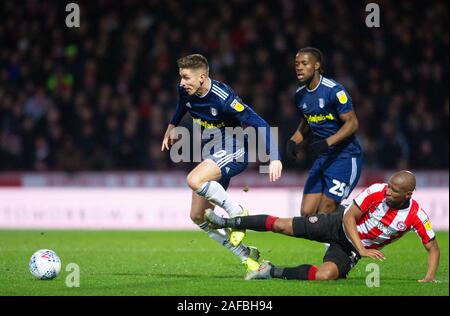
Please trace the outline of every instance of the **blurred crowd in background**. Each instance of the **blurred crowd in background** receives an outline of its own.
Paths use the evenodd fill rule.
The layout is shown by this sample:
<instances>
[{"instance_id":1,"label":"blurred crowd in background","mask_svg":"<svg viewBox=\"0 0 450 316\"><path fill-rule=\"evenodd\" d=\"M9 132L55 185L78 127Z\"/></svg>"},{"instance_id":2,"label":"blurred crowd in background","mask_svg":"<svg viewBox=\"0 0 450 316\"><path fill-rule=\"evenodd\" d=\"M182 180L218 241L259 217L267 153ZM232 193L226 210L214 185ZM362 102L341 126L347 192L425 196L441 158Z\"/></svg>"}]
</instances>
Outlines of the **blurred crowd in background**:
<instances>
[{"instance_id":1,"label":"blurred crowd in background","mask_svg":"<svg viewBox=\"0 0 450 316\"><path fill-rule=\"evenodd\" d=\"M364 150L364 169L448 169L448 124L449 114L448 73L448 2L444 0L424 3L413 1L377 1L381 11L381 28L366 28L365 2L356 1L303 1L291 0L269 1L233 0L223 1L130 0L116 1L77 1L81 11L81 28L66 28L65 2L24 0L20 5L15 1L5 0L0 2L0 171L159 170L191 168L190 164L172 164L167 153L160 152L163 135L176 106L179 79L176 59L188 54L201 52L210 60L210 77L229 84L241 98L273 126L279 126L280 150L284 153L284 144L297 127L300 117L293 103L297 82L294 70L294 58L297 50L305 46L313 46L321 49L324 55L325 76L342 83L350 93L359 122L358 136ZM311 158L306 156L297 165L288 167L304 171L310 166ZM189 126L190 118L187 114L182 124Z\"/></svg>"}]
</instances>

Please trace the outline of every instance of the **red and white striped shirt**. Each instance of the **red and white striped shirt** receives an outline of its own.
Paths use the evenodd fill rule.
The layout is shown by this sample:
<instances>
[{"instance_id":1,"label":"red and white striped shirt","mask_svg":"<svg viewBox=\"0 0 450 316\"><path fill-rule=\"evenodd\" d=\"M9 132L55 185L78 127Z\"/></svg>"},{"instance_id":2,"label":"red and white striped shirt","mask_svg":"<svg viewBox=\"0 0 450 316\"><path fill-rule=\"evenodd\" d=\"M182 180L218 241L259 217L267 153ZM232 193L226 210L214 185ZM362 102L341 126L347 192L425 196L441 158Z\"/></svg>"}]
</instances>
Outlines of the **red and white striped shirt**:
<instances>
[{"instance_id":1,"label":"red and white striped shirt","mask_svg":"<svg viewBox=\"0 0 450 316\"><path fill-rule=\"evenodd\" d=\"M407 208L398 210L390 207L386 204L385 195L387 188L387 184L383 183L379 183L371 186L367 189L363 191L354 199L354 203L359 207L363 214L357 222L357 230L360 238L365 248L370 249L379 249L402 237L405 233L412 229L421 239L423 244L427 243L435 237L435 233L432 229L430 221L427 215L415 200L411 199L410 204Z\"/></svg>"}]
</instances>

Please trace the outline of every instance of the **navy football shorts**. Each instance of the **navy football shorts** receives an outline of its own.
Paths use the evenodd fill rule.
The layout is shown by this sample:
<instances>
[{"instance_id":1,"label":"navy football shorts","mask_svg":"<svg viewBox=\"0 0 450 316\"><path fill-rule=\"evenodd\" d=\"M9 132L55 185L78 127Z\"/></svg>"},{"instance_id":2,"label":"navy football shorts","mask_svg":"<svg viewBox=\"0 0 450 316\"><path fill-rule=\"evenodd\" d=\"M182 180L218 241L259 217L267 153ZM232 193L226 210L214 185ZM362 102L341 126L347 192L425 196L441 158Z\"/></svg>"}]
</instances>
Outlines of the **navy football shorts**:
<instances>
[{"instance_id":1,"label":"navy football shorts","mask_svg":"<svg viewBox=\"0 0 450 316\"><path fill-rule=\"evenodd\" d=\"M354 157L337 157L321 156L317 158L312 167L305 185L304 194L317 193L322 193L337 202L339 202L348 197L358 182L361 173L362 161L362 155Z\"/></svg>"},{"instance_id":2,"label":"navy football shorts","mask_svg":"<svg viewBox=\"0 0 450 316\"><path fill-rule=\"evenodd\" d=\"M228 188L230 181L233 176L237 175L246 169L248 165L248 158L247 153L244 148L240 147L228 152L225 150L220 150L209 156L204 158L213 160L218 166L221 170L221 178L218 182L223 186L225 190Z\"/></svg>"}]
</instances>

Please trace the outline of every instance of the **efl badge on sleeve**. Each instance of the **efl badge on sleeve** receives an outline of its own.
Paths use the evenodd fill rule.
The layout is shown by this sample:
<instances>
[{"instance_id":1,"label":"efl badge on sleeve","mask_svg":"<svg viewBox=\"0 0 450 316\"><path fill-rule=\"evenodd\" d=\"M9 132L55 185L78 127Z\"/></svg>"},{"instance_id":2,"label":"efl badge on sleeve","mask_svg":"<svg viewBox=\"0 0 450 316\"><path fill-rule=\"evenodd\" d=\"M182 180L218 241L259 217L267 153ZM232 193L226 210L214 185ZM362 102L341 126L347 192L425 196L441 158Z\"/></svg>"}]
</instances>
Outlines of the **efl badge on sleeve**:
<instances>
[{"instance_id":1,"label":"efl badge on sleeve","mask_svg":"<svg viewBox=\"0 0 450 316\"><path fill-rule=\"evenodd\" d=\"M244 109L245 108L243 104L242 104L236 99L235 98L231 104L231 107L237 111L238 112L242 112Z\"/></svg>"},{"instance_id":2,"label":"efl badge on sleeve","mask_svg":"<svg viewBox=\"0 0 450 316\"><path fill-rule=\"evenodd\" d=\"M348 99L346 93L342 90L338 92L337 91L336 95L340 103L343 104L347 103Z\"/></svg>"},{"instance_id":3,"label":"efl badge on sleeve","mask_svg":"<svg viewBox=\"0 0 450 316\"><path fill-rule=\"evenodd\" d=\"M424 224L425 227L427 231L433 230L432 229L431 222L427 219Z\"/></svg>"}]
</instances>

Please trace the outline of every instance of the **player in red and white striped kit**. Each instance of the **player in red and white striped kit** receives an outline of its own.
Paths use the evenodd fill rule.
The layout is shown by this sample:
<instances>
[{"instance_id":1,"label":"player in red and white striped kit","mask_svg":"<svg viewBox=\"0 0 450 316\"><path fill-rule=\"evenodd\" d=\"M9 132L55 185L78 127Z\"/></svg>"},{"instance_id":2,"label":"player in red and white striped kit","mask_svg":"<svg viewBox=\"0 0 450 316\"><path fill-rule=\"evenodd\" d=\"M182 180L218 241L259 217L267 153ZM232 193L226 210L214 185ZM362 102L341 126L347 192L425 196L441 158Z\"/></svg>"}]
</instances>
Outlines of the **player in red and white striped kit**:
<instances>
[{"instance_id":1,"label":"player in red and white striped kit","mask_svg":"<svg viewBox=\"0 0 450 316\"><path fill-rule=\"evenodd\" d=\"M258 270L249 273L245 279L264 279L273 278L311 280L331 280L346 277L348 273L361 257L369 257L383 261L385 257L379 249L398 239L410 230L414 230L421 240L428 253L428 270L426 276L418 282L435 282L435 274L439 264L440 251L429 218L416 201L411 197L416 185L415 175L408 171L401 171L394 174L389 180L387 184L374 184L359 194L349 206L341 205L336 213L324 214L307 217L279 218L268 215L260 215L230 218L223 218L218 216L212 211L207 211L205 216L210 225L221 228L228 227L249 229L259 231L269 231L320 242L326 242L331 243L323 259L323 264L318 267L306 264L291 268L279 268L267 261L263 262Z\"/></svg>"}]
</instances>

